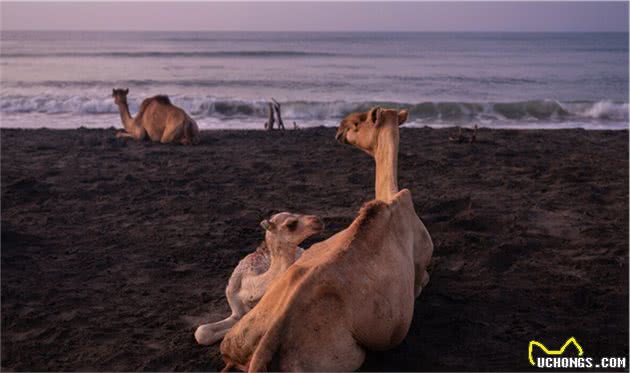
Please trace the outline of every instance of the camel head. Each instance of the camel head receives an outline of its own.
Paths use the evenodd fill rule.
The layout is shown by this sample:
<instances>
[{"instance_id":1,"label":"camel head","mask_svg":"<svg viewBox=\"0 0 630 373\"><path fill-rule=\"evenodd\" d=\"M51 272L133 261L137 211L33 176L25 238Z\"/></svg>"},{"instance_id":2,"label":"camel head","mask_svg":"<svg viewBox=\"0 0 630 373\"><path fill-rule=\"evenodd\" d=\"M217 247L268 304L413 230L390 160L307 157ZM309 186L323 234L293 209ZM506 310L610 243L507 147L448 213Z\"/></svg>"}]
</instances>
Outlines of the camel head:
<instances>
[{"instance_id":1,"label":"camel head","mask_svg":"<svg viewBox=\"0 0 630 373\"><path fill-rule=\"evenodd\" d=\"M114 99L116 105L122 104L127 102L127 94L129 93L129 89L113 89L112 92L112 96Z\"/></svg>"},{"instance_id":2,"label":"camel head","mask_svg":"<svg viewBox=\"0 0 630 373\"><path fill-rule=\"evenodd\" d=\"M336 133L336 140L341 143L353 145L361 149L371 155L374 155L374 151L378 144L379 133L384 129L393 126L397 127L404 124L408 116L408 110L404 109L399 111L392 109L387 109L375 107L367 112L350 114L343 119L340 124Z\"/></svg>"},{"instance_id":3,"label":"camel head","mask_svg":"<svg viewBox=\"0 0 630 373\"><path fill-rule=\"evenodd\" d=\"M260 224L266 231L265 240L272 246L284 246L288 245L296 247L306 239L311 236L320 232L324 229L324 225L320 218L314 215L307 215L295 214L287 212L282 212L272 216L270 219L263 220Z\"/></svg>"}]
</instances>

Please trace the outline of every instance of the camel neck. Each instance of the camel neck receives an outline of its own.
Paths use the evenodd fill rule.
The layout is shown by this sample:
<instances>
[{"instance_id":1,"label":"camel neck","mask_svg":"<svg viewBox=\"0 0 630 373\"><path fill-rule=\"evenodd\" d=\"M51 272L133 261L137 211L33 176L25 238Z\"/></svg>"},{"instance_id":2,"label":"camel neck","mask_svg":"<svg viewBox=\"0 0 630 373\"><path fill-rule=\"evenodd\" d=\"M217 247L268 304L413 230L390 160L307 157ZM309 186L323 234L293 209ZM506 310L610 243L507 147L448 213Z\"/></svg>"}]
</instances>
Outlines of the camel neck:
<instances>
[{"instance_id":1,"label":"camel neck","mask_svg":"<svg viewBox=\"0 0 630 373\"><path fill-rule=\"evenodd\" d=\"M289 243L283 242L280 243L276 242L272 244L274 245L269 245L271 256L270 271L283 271L291 265L295 260L296 250L296 246Z\"/></svg>"},{"instance_id":2,"label":"camel neck","mask_svg":"<svg viewBox=\"0 0 630 373\"><path fill-rule=\"evenodd\" d=\"M395 194L399 191L398 187L397 166L398 161L399 131L398 126L393 124L386 124L381 130L378 135L378 142L374 153L374 157L376 165L375 190L376 199L388 202L392 200Z\"/></svg>"},{"instance_id":3,"label":"camel neck","mask_svg":"<svg viewBox=\"0 0 630 373\"><path fill-rule=\"evenodd\" d=\"M133 124L133 119L130 114L128 105L126 101L119 104L118 105L119 110L122 122L125 129L129 131L131 128Z\"/></svg>"},{"instance_id":4,"label":"camel neck","mask_svg":"<svg viewBox=\"0 0 630 373\"><path fill-rule=\"evenodd\" d=\"M297 247L294 245L290 245L287 243L269 243L268 241L267 245L270 250L271 256L271 260L269 269L264 274L260 275L259 279L257 282L261 284L267 284L266 286L295 262L296 252Z\"/></svg>"}]
</instances>

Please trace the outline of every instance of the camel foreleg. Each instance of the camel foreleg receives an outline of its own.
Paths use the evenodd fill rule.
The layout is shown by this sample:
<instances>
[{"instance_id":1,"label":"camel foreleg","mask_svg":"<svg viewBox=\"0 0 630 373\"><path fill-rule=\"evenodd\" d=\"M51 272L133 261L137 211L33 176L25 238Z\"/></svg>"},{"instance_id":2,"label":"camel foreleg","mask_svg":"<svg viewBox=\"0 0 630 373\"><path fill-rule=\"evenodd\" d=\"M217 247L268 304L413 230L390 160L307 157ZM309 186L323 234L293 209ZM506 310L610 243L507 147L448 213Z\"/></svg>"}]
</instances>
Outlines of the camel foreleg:
<instances>
[{"instance_id":1,"label":"camel foreleg","mask_svg":"<svg viewBox=\"0 0 630 373\"><path fill-rule=\"evenodd\" d=\"M214 323L206 324L199 326L196 330L194 335L197 342L202 345L211 345L216 343L221 340L230 329L237 323L240 318L233 314L229 317L221 321Z\"/></svg>"},{"instance_id":2,"label":"camel foreleg","mask_svg":"<svg viewBox=\"0 0 630 373\"><path fill-rule=\"evenodd\" d=\"M175 126L167 126L164 131L160 140L161 143L168 143L179 142L183 138L185 129L185 122Z\"/></svg>"},{"instance_id":3,"label":"camel foreleg","mask_svg":"<svg viewBox=\"0 0 630 373\"><path fill-rule=\"evenodd\" d=\"M127 130L123 130L116 132L116 138L133 138L139 140L144 140L146 137L146 132L143 127L139 129L133 131L135 132L128 132Z\"/></svg>"},{"instance_id":4,"label":"camel foreleg","mask_svg":"<svg viewBox=\"0 0 630 373\"><path fill-rule=\"evenodd\" d=\"M122 131L117 131L115 136L117 137L115 138L135 138L135 136L134 135L130 133L125 131L126 130L120 130Z\"/></svg>"}]
</instances>

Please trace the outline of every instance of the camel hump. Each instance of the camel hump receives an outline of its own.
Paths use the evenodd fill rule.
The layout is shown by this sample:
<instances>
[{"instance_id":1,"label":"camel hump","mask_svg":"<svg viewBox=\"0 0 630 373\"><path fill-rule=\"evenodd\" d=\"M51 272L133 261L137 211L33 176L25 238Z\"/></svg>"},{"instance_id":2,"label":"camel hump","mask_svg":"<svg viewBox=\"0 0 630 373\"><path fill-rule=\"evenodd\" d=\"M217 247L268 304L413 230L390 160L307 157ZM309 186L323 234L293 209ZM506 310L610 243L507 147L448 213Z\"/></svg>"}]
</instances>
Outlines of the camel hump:
<instances>
[{"instance_id":1,"label":"camel hump","mask_svg":"<svg viewBox=\"0 0 630 373\"><path fill-rule=\"evenodd\" d=\"M357 243L362 244L368 242L380 242L380 240L384 235L384 227L389 223L391 215L390 207L386 202L379 200L373 200L364 204L360 210L358 215L355 219L350 228L355 231L354 236L348 243L349 246ZM374 247L379 245L370 245Z\"/></svg>"},{"instance_id":2,"label":"camel hump","mask_svg":"<svg viewBox=\"0 0 630 373\"><path fill-rule=\"evenodd\" d=\"M380 200L373 200L364 204L360 210L358 215L357 222L357 227L364 227L372 225L376 221L385 217L388 211L388 204Z\"/></svg>"},{"instance_id":3,"label":"camel hump","mask_svg":"<svg viewBox=\"0 0 630 373\"><path fill-rule=\"evenodd\" d=\"M142 118L144 113L149 105L154 102L165 105L172 105L172 104L168 96L164 95L158 95L148 98L146 98L141 104L139 108L138 113L136 117L137 119L141 119Z\"/></svg>"},{"instance_id":4,"label":"camel hump","mask_svg":"<svg viewBox=\"0 0 630 373\"><path fill-rule=\"evenodd\" d=\"M149 99L155 101L161 104L168 105L172 105L170 98L166 95L157 95Z\"/></svg>"}]
</instances>

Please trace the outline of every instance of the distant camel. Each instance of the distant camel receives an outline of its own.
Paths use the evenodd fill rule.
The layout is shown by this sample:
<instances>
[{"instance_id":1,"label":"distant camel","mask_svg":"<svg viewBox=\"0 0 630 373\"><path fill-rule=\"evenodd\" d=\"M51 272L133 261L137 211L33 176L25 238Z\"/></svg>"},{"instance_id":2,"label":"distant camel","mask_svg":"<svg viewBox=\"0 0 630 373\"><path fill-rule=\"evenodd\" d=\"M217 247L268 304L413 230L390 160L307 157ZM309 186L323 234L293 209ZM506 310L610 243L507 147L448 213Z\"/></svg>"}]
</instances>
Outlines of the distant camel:
<instances>
[{"instance_id":1,"label":"distant camel","mask_svg":"<svg viewBox=\"0 0 630 373\"><path fill-rule=\"evenodd\" d=\"M182 109L172 104L168 96L160 95L148 98L143 101L135 118L130 116L127 100L128 89L113 89L112 96L119 109L124 129L123 131L117 132L116 137L128 137L140 140L144 140L148 137L152 141L164 143L179 143L185 145L195 144L199 143L199 130L195 121Z\"/></svg>"},{"instance_id":2,"label":"distant camel","mask_svg":"<svg viewBox=\"0 0 630 373\"><path fill-rule=\"evenodd\" d=\"M254 307L262 297L272 281L282 273L302 255L303 251L298 245L307 238L322 231L325 226L317 216L295 214L284 212L275 215L270 219L261 221L261 226L266 230L265 239L258 247L255 252L248 255L241 260L233 272L226 289L226 297L233 313L229 317L221 321L199 326L194 334L198 344L209 345L218 342L237 321Z\"/></svg>"},{"instance_id":3,"label":"distant camel","mask_svg":"<svg viewBox=\"0 0 630 373\"><path fill-rule=\"evenodd\" d=\"M366 203L350 226L324 241L313 245L285 272L274 281L256 307L244 316L226 335L221 345L221 353L226 364L225 370L235 367L250 372L265 371L349 371L358 369L364 360L366 350L387 350L399 344L406 337L413 316L415 299L430 280L426 270L433 252L433 243L427 230L416 214L410 190L398 190L397 171L399 128L407 119L408 112L374 108L369 113L353 114L345 118L338 130L337 139L356 146L373 156L376 162L376 200Z\"/></svg>"}]
</instances>

